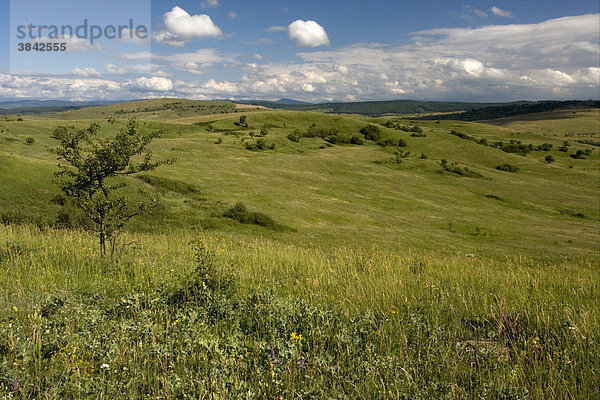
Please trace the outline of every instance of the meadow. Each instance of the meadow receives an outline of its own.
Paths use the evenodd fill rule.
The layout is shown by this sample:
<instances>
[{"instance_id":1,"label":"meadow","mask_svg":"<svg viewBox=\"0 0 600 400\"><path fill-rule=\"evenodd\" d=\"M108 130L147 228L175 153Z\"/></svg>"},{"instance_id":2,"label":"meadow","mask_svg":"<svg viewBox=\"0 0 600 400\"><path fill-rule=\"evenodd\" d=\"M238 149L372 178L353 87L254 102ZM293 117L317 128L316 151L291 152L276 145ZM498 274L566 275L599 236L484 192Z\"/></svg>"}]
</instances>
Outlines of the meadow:
<instances>
[{"instance_id":1,"label":"meadow","mask_svg":"<svg viewBox=\"0 0 600 400\"><path fill-rule=\"evenodd\" d=\"M0 119L0 388L3 398L230 398L493 399L600 398L600 275L599 271L600 215L598 146L598 110L556 111L484 122L414 121L393 116L377 118L262 109L234 108L229 104L161 100L122 108L117 105L70 111L66 113ZM61 125L85 126L98 121L107 136L120 128L105 121L110 117L121 119L138 116L149 130L162 128L166 132L151 145L156 156L177 159L175 163L127 180L130 193L141 187L160 194L162 207L136 220L123 235L117 258L99 258L96 238L73 209L65 218L52 180L58 161L48 150L56 145L51 133ZM229 211L240 201L255 218L239 219ZM377 126L379 138L371 140L359 132L367 125ZM503 163L517 168L512 171L498 169Z\"/></svg>"}]
</instances>

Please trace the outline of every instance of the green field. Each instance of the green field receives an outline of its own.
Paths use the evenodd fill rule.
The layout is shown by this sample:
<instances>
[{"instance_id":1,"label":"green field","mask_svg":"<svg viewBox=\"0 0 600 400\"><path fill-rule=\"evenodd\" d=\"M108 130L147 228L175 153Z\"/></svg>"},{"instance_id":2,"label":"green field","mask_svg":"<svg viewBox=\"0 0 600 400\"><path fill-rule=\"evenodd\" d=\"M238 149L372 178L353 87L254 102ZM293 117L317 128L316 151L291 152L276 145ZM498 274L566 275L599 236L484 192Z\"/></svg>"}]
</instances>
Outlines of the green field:
<instances>
[{"instance_id":1,"label":"green field","mask_svg":"<svg viewBox=\"0 0 600 400\"><path fill-rule=\"evenodd\" d=\"M277 110L243 109L229 103L167 99L111 105L40 116L7 117L0 120L0 388L4 398L371 398L392 399L485 398L600 398L600 273L598 268L600 236L600 173L598 108L558 111L493 120L489 123L403 120ZM100 124L103 136L115 133L122 125L107 123L108 117L123 121L134 116L145 122L146 130L163 129L165 133L150 146L157 157L178 159L175 163L126 180L132 196L138 187L159 194L162 207L134 221L123 236L118 258L106 261L98 256L97 241L80 215L69 209L69 224L59 223L58 188L52 183L57 166L52 134L58 126ZM271 225L244 224L223 215L238 202L274 221ZM382 140L397 144L401 138L407 147L378 144L359 133L368 124L379 127ZM321 128L338 130L335 139L316 137L287 138ZM503 163L517 168L516 173L497 169ZM420 134L394 128L419 126ZM242 115L247 117L248 127L236 125ZM362 140L362 145L346 143L354 136Z\"/></svg>"}]
</instances>

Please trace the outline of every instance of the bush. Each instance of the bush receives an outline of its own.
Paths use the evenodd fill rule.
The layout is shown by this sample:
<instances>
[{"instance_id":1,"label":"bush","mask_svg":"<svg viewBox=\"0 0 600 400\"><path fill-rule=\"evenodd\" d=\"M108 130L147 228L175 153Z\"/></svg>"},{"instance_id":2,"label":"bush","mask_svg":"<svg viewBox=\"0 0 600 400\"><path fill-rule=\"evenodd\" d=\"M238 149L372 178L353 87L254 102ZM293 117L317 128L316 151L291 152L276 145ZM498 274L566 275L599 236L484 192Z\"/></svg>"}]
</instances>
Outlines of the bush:
<instances>
[{"instance_id":1,"label":"bush","mask_svg":"<svg viewBox=\"0 0 600 400\"><path fill-rule=\"evenodd\" d=\"M350 140L350 143L353 144L358 145L362 145L364 144L364 140L362 137L355 135L353 135Z\"/></svg>"},{"instance_id":2,"label":"bush","mask_svg":"<svg viewBox=\"0 0 600 400\"><path fill-rule=\"evenodd\" d=\"M277 230L281 229L281 226L275 222L272 218L265 214L257 212L253 212L249 211L243 203L238 202L231 208L226 211L223 215L223 217L229 218L237 221L243 224L249 224L262 226Z\"/></svg>"},{"instance_id":3,"label":"bush","mask_svg":"<svg viewBox=\"0 0 600 400\"><path fill-rule=\"evenodd\" d=\"M26 140L26 144L29 144L30 145L34 143L35 141L36 140L32 137L27 137Z\"/></svg>"},{"instance_id":4,"label":"bush","mask_svg":"<svg viewBox=\"0 0 600 400\"><path fill-rule=\"evenodd\" d=\"M555 161L554 157L551 155L547 155L545 158L545 162L549 164L552 163L556 162Z\"/></svg>"},{"instance_id":5,"label":"bush","mask_svg":"<svg viewBox=\"0 0 600 400\"><path fill-rule=\"evenodd\" d=\"M507 163L504 163L496 167L497 170L502 171L515 173L519 171L519 169L518 167Z\"/></svg>"},{"instance_id":6,"label":"bush","mask_svg":"<svg viewBox=\"0 0 600 400\"><path fill-rule=\"evenodd\" d=\"M442 159L440 164L442 168L446 171L457 175L474 178L483 178L483 176L477 172L472 170L467 167L462 167L458 166L456 162L448 163L446 159Z\"/></svg>"},{"instance_id":7,"label":"bush","mask_svg":"<svg viewBox=\"0 0 600 400\"><path fill-rule=\"evenodd\" d=\"M578 151L574 154L570 154L570 157L574 159L585 159L584 154L585 156L585 152L582 150L576 150Z\"/></svg>"},{"instance_id":8,"label":"bush","mask_svg":"<svg viewBox=\"0 0 600 400\"><path fill-rule=\"evenodd\" d=\"M545 143L541 145L538 145L536 149L536 150L541 151L550 151L552 149L553 145L549 143Z\"/></svg>"},{"instance_id":9,"label":"bush","mask_svg":"<svg viewBox=\"0 0 600 400\"><path fill-rule=\"evenodd\" d=\"M267 149L272 150L276 147L274 143L268 143L263 139L258 139L255 143L247 142L246 141L245 148L252 151L267 150Z\"/></svg>"},{"instance_id":10,"label":"bush","mask_svg":"<svg viewBox=\"0 0 600 400\"><path fill-rule=\"evenodd\" d=\"M364 135L367 140L371 140L375 142L378 142L381 138L381 130L379 127L372 125L369 124L360 130L360 133Z\"/></svg>"}]
</instances>

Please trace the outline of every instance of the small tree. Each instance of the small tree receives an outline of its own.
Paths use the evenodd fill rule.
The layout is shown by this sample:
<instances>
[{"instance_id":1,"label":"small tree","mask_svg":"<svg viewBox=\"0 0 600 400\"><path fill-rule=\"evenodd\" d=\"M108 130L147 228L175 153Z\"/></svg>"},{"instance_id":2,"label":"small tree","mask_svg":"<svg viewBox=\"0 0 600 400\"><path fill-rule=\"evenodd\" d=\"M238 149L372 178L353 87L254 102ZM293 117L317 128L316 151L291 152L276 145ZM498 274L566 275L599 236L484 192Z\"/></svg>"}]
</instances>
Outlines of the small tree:
<instances>
[{"instance_id":1,"label":"small tree","mask_svg":"<svg viewBox=\"0 0 600 400\"><path fill-rule=\"evenodd\" d=\"M101 256L106 257L106 242L111 243L111 256L113 256L118 235L126 224L133 218L149 211L158 205L157 200L137 201L127 197L121 191L126 185L123 177L145 171L153 170L163 164L172 162L172 160L155 161L147 147L149 143L160 135L160 130L144 135L136 119L130 119L115 137L109 138L98 137L100 126L94 122L86 129L76 129L72 126L68 127L60 127L55 130L53 137L59 141L59 147L54 149L59 161L58 170L55 175L60 178L57 183L64 194L93 222L94 230L98 234Z\"/></svg>"}]
</instances>

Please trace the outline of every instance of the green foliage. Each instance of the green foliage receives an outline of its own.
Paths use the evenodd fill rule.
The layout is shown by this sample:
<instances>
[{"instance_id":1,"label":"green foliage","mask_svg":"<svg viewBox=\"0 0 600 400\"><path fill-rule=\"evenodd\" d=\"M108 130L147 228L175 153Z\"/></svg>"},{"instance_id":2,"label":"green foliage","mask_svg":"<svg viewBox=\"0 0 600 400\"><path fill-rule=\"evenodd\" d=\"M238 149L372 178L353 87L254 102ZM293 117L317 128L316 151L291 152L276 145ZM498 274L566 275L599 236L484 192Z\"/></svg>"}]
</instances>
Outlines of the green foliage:
<instances>
[{"instance_id":1,"label":"green foliage","mask_svg":"<svg viewBox=\"0 0 600 400\"><path fill-rule=\"evenodd\" d=\"M233 240L208 236L190 250L189 236L137 235L130 238L141 245L117 264L109 264L87 252L92 238L82 232L50 231L0 226L0 260L8 275L0 284L1 307L0 318L0 391L9 398L103 398L110 399L165 398L285 398L420 399L595 398L599 343L595 339L598 317L596 271L593 259L550 262L508 257L499 261L461 255L433 256L427 253L372 250L349 247L332 252L261 239ZM343 274L330 274L333 264L343 268Z\"/></svg>"},{"instance_id":2,"label":"green foliage","mask_svg":"<svg viewBox=\"0 0 600 400\"><path fill-rule=\"evenodd\" d=\"M519 169L517 166L506 163L505 163L498 165L496 168L497 170L502 171L515 173L519 171Z\"/></svg>"},{"instance_id":3,"label":"green foliage","mask_svg":"<svg viewBox=\"0 0 600 400\"><path fill-rule=\"evenodd\" d=\"M155 176L153 175L144 174L137 177L144 182L157 188L177 193L188 196L193 195L200 195L201 191L198 187L190 183L179 180L174 179Z\"/></svg>"},{"instance_id":4,"label":"green foliage","mask_svg":"<svg viewBox=\"0 0 600 400\"><path fill-rule=\"evenodd\" d=\"M473 178L483 178L483 175L466 167L460 167L456 162L448 163L447 159L442 159L440 165L445 171L458 175Z\"/></svg>"},{"instance_id":5,"label":"green foliage","mask_svg":"<svg viewBox=\"0 0 600 400\"><path fill-rule=\"evenodd\" d=\"M365 139L377 142L381 139L381 129L378 127L374 125L369 124L361 129L359 132L365 136Z\"/></svg>"},{"instance_id":6,"label":"green foliage","mask_svg":"<svg viewBox=\"0 0 600 400\"><path fill-rule=\"evenodd\" d=\"M553 145L549 143L543 143L542 145L538 145L536 148L537 151L550 151L553 147Z\"/></svg>"},{"instance_id":7,"label":"green foliage","mask_svg":"<svg viewBox=\"0 0 600 400\"><path fill-rule=\"evenodd\" d=\"M355 135L353 135L350 139L350 144L361 145L365 144L364 143L364 139L361 136Z\"/></svg>"},{"instance_id":8,"label":"green foliage","mask_svg":"<svg viewBox=\"0 0 600 400\"><path fill-rule=\"evenodd\" d=\"M525 155L534 150L534 146L531 144L524 144L518 140L511 139L507 144L501 141L492 146L496 147L507 153L515 153Z\"/></svg>"},{"instance_id":9,"label":"green foliage","mask_svg":"<svg viewBox=\"0 0 600 400\"><path fill-rule=\"evenodd\" d=\"M577 150L577 152L573 154L570 154L570 157L574 159L585 159L586 152L583 150Z\"/></svg>"},{"instance_id":10,"label":"green foliage","mask_svg":"<svg viewBox=\"0 0 600 400\"><path fill-rule=\"evenodd\" d=\"M267 215L262 213L249 211L243 203L239 202L232 207L223 213L223 217L229 218L239 222L239 223L257 225L272 229L279 230L282 228L279 224L275 222L272 218Z\"/></svg>"},{"instance_id":11,"label":"green foliage","mask_svg":"<svg viewBox=\"0 0 600 400\"><path fill-rule=\"evenodd\" d=\"M246 115L243 115L239 117L239 121L234 123L234 125L245 128L248 128L247 117Z\"/></svg>"},{"instance_id":12,"label":"green foliage","mask_svg":"<svg viewBox=\"0 0 600 400\"><path fill-rule=\"evenodd\" d=\"M101 255L106 256L106 241L111 242L111 255L114 255L117 237L125 225L133 218L149 211L157 205L156 201L134 201L119 192L126 185L122 177L153 170L167 161L154 161L150 152L146 148L151 141L160 135L160 130L144 135L136 119L130 119L114 138L104 139L98 136L100 126L95 123L84 129L77 129L73 127L62 127L56 130L53 135L59 142L59 147L53 149L59 160L57 177L61 179L57 183L62 192L93 222L99 238Z\"/></svg>"},{"instance_id":13,"label":"green foliage","mask_svg":"<svg viewBox=\"0 0 600 400\"><path fill-rule=\"evenodd\" d=\"M247 150L256 151L267 150L271 150L275 149L275 143L269 143L263 139L262 138L253 143L251 142L246 142L245 146Z\"/></svg>"},{"instance_id":14,"label":"green foliage","mask_svg":"<svg viewBox=\"0 0 600 400\"><path fill-rule=\"evenodd\" d=\"M30 145L34 143L35 143L35 139L32 137L27 137L26 140L26 144Z\"/></svg>"},{"instance_id":15,"label":"green foliage","mask_svg":"<svg viewBox=\"0 0 600 400\"><path fill-rule=\"evenodd\" d=\"M545 162L549 164L554 163L555 161L555 160L554 156L550 155L547 155L545 158Z\"/></svg>"}]
</instances>

